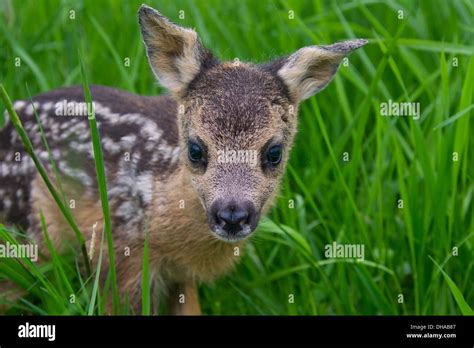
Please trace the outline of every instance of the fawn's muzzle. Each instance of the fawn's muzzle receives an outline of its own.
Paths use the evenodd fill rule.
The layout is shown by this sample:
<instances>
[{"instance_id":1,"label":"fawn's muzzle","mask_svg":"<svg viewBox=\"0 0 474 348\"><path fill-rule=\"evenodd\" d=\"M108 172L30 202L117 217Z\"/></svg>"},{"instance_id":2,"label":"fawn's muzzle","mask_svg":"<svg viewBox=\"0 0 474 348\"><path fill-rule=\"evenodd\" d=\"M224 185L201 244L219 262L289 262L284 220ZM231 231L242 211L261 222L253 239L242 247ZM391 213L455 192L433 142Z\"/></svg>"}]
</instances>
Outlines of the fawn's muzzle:
<instances>
[{"instance_id":1,"label":"fawn's muzzle","mask_svg":"<svg viewBox=\"0 0 474 348\"><path fill-rule=\"evenodd\" d=\"M219 238L230 242L237 241L246 237L251 234L256 227L258 219L258 215L253 203L249 201L238 202L236 201L225 202L221 200L217 200L212 204L208 215L209 225L211 229Z\"/></svg>"}]
</instances>

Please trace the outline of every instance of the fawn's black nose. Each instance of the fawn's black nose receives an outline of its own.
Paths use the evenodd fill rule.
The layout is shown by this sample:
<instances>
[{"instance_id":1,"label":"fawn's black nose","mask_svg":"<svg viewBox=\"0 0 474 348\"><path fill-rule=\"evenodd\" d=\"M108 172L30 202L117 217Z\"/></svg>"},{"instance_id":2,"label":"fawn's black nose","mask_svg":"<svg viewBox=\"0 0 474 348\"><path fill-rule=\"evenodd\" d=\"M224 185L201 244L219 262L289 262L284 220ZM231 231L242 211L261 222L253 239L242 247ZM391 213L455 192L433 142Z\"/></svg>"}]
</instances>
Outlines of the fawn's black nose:
<instances>
[{"instance_id":1,"label":"fawn's black nose","mask_svg":"<svg viewBox=\"0 0 474 348\"><path fill-rule=\"evenodd\" d=\"M257 215L253 203L249 201L238 202L234 201L228 202L217 200L211 206L209 214L209 224L211 229L222 239L229 241L236 241L247 236L255 229L257 222Z\"/></svg>"},{"instance_id":2,"label":"fawn's black nose","mask_svg":"<svg viewBox=\"0 0 474 348\"><path fill-rule=\"evenodd\" d=\"M240 207L231 205L223 209L217 211L217 222L223 226L225 230L236 229L234 228L239 228L241 224L245 224L248 220L249 216L248 212Z\"/></svg>"}]
</instances>

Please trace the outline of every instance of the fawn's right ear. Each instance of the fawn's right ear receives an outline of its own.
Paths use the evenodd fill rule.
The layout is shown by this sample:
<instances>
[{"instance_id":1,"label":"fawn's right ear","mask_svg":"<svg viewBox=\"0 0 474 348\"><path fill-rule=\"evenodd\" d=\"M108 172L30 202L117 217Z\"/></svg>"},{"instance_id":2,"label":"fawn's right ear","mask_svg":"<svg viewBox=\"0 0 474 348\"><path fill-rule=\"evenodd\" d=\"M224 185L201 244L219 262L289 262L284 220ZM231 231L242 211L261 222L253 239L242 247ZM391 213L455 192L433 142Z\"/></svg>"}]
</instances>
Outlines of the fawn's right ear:
<instances>
[{"instance_id":1,"label":"fawn's right ear","mask_svg":"<svg viewBox=\"0 0 474 348\"><path fill-rule=\"evenodd\" d=\"M177 97L182 96L190 82L197 76L201 69L209 67L217 63L217 62L210 52L206 50L200 41L196 32L193 30L181 27L173 23L154 9L143 4L139 10L139 21L143 38L147 51L148 60L155 75L161 84Z\"/></svg>"}]
</instances>

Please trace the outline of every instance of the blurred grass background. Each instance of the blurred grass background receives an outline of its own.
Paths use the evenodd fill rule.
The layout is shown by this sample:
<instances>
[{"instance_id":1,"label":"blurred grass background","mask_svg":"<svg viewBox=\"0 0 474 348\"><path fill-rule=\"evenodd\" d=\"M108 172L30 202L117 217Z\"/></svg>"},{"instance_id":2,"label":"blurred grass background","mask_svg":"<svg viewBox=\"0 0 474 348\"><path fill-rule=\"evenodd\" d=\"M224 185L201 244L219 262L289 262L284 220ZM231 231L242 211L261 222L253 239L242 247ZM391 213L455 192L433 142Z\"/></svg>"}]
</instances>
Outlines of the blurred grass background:
<instances>
[{"instance_id":1,"label":"blurred grass background","mask_svg":"<svg viewBox=\"0 0 474 348\"><path fill-rule=\"evenodd\" d=\"M474 69L474 1L317 1L271 1L165 0L147 2L178 24L195 28L206 46L222 59L261 62L290 53L305 45L326 44L356 37L369 39L371 43L350 56L347 66L342 66L332 84L319 94L302 104L299 119L299 132L275 207L247 248L245 256L235 271L212 284L199 287L204 314L435 314L461 314L463 301L472 307L474 303L474 205L473 198L474 154L472 114ZM89 83L112 86L142 94L156 94L164 92L156 83L148 66L137 22L137 11L142 1L117 1L1 0L0 5L0 79L12 99L27 99L26 82L32 95L63 86L82 84L78 47L83 52ZM76 306L58 305L59 297L45 298L33 290L37 285L32 277L29 294L10 310L41 314L64 314L83 313ZM356 263L324 258L324 246L334 242L365 245L365 261ZM417 121L407 117L381 117L380 102L420 102L421 118ZM72 255L60 262L74 274L77 269ZM39 266L39 271L52 276L52 264ZM81 288L80 279L71 279L71 287ZM1 268L0 275L12 274ZM447 273L445 277L434 261ZM350 160L342 160L346 151ZM459 161L452 161L455 151ZM401 198L404 208L397 208ZM459 248L453 257L453 247Z\"/></svg>"}]
</instances>

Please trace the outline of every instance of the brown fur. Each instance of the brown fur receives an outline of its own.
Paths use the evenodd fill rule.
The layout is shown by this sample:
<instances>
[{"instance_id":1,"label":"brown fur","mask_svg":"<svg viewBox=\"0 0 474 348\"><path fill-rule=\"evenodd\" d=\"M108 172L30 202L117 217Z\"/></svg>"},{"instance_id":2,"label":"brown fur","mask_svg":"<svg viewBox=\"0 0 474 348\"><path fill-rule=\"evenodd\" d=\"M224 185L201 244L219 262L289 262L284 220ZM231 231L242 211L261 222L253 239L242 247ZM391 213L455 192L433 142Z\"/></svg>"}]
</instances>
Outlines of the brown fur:
<instances>
[{"instance_id":1,"label":"brown fur","mask_svg":"<svg viewBox=\"0 0 474 348\"><path fill-rule=\"evenodd\" d=\"M32 183L31 190L31 196L32 208L37 213L33 214L38 217L36 220L36 226L31 229L37 233L42 231L39 218L40 212L43 214L47 231L54 246L59 252L64 251L69 244L73 241L75 237L67 221L64 217L50 193L41 176L38 173ZM92 226L97 222L99 223L95 231L101 231L102 225L102 210L96 199L88 193L83 191L77 187L72 187L63 184L63 188L66 196L80 197L76 204L76 209L71 210L80 230L84 234L86 239L89 240L92 232ZM39 243L43 248L43 252L46 252L46 245ZM37 240L41 241L44 237L36 235ZM55 178L50 173L49 178ZM55 190L59 192L57 185Z\"/></svg>"}]
</instances>

